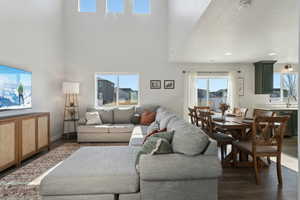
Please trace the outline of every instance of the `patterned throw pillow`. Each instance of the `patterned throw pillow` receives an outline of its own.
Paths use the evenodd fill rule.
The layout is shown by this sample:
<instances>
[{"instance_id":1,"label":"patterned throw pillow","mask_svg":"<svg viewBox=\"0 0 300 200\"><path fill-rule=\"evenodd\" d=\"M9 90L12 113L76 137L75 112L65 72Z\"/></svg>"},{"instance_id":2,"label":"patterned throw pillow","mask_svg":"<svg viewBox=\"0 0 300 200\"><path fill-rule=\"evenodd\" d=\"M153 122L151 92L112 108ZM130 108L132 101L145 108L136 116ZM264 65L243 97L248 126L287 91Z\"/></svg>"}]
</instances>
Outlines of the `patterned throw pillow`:
<instances>
[{"instance_id":1,"label":"patterned throw pillow","mask_svg":"<svg viewBox=\"0 0 300 200\"><path fill-rule=\"evenodd\" d=\"M168 154L173 152L172 150L172 146L168 141L168 140L163 138L157 137L149 137L149 139L143 144L142 148L138 154L136 160L136 167L139 172L139 164L140 156L144 154L156 155L157 154Z\"/></svg>"},{"instance_id":2,"label":"patterned throw pillow","mask_svg":"<svg viewBox=\"0 0 300 200\"><path fill-rule=\"evenodd\" d=\"M165 128L164 130L166 131L161 131L153 135L152 136L152 137L156 137L161 138L167 140L171 145L172 143L173 138L174 134L174 131L167 132Z\"/></svg>"},{"instance_id":3,"label":"patterned throw pillow","mask_svg":"<svg viewBox=\"0 0 300 200\"><path fill-rule=\"evenodd\" d=\"M159 130L155 130L146 135L146 137L144 139L143 144L146 142L149 137L156 135L156 134L162 132L164 132L168 129L164 128L166 129Z\"/></svg>"}]
</instances>

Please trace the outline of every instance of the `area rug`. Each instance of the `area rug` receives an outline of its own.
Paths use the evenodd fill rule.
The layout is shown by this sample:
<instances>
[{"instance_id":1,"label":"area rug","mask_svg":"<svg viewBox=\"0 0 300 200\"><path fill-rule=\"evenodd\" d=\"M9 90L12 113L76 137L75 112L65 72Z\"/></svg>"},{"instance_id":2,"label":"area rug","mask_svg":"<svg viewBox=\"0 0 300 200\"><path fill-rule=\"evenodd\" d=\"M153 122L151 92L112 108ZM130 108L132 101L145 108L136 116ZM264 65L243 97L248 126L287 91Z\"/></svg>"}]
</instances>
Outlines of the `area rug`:
<instances>
[{"instance_id":1,"label":"area rug","mask_svg":"<svg viewBox=\"0 0 300 200\"><path fill-rule=\"evenodd\" d=\"M80 148L80 145L73 143L67 143L69 144L64 144L53 149L49 152L36 159L24 166L20 168L8 175L0 179L0 200L37 200L41 199L38 192L39 190L39 181L40 183L39 177L64 160L68 157L74 152Z\"/></svg>"}]
</instances>

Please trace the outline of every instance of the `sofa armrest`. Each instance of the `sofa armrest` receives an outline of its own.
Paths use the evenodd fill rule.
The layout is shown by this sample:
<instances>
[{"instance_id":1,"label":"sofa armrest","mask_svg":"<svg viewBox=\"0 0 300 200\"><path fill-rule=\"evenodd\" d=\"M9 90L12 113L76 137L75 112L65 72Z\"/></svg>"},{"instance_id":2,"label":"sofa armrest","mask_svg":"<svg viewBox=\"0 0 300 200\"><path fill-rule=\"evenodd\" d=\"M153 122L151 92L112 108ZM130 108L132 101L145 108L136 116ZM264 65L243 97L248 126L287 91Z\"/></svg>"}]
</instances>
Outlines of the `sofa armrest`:
<instances>
[{"instance_id":1,"label":"sofa armrest","mask_svg":"<svg viewBox=\"0 0 300 200\"><path fill-rule=\"evenodd\" d=\"M211 156L203 155L195 156L191 157L180 154L163 154L161 155L142 155L139 163L140 173L141 180L148 181L161 181L184 180L194 180L215 178L219 177L222 173L222 168L217 156Z\"/></svg>"},{"instance_id":2,"label":"sofa armrest","mask_svg":"<svg viewBox=\"0 0 300 200\"><path fill-rule=\"evenodd\" d=\"M216 156L217 158L218 154L218 146L217 141L216 141L212 139L211 140L210 138L209 143L204 153L202 154L209 156Z\"/></svg>"}]
</instances>

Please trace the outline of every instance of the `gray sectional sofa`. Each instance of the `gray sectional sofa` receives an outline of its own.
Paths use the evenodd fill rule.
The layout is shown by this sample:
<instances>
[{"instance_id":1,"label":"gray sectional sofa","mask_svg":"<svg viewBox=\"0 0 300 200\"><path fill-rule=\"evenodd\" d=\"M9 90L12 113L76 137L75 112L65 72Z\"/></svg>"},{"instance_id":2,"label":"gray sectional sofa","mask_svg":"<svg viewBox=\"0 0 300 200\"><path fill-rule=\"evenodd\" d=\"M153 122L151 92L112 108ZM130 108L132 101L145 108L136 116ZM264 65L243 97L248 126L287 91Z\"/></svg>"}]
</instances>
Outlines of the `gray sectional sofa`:
<instances>
[{"instance_id":1,"label":"gray sectional sofa","mask_svg":"<svg viewBox=\"0 0 300 200\"><path fill-rule=\"evenodd\" d=\"M142 155L139 162L139 166L137 171L136 164L136 157L140 149L144 138L147 132L147 126L134 126L129 146L97 147L82 147L46 176L42 181L40 188L40 193L43 200L150 200L217 200L217 181L222 172L221 166L217 156L217 143L211 140L198 128L187 123L172 113L163 108L158 108L156 119L162 127L165 126L168 131L174 131L174 136L172 144L174 153L170 154L150 155Z\"/></svg>"},{"instance_id":2,"label":"gray sectional sofa","mask_svg":"<svg viewBox=\"0 0 300 200\"><path fill-rule=\"evenodd\" d=\"M100 109L88 108L86 112L98 112L103 124L99 125L86 125L84 119L79 123L78 130L78 142L129 142L132 136L132 132L137 137L142 137L142 130L148 129L146 127L140 126L133 123L134 114L141 114L145 108L146 109L152 111L156 111L158 108L158 106L152 105L147 106L143 107L117 108L107 109Z\"/></svg>"}]
</instances>

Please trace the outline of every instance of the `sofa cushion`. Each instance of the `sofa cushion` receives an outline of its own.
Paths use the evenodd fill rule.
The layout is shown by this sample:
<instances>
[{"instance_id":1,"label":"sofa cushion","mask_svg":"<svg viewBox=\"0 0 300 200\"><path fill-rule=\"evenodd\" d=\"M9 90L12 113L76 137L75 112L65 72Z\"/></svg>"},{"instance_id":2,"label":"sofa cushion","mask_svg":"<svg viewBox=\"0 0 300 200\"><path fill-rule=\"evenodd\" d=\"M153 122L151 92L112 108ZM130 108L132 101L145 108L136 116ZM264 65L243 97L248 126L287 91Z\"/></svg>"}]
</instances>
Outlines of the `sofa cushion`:
<instances>
[{"instance_id":1,"label":"sofa cushion","mask_svg":"<svg viewBox=\"0 0 300 200\"><path fill-rule=\"evenodd\" d=\"M110 124L106 124L102 125L90 125L78 126L78 132L83 133L108 133L111 126Z\"/></svg>"},{"instance_id":2,"label":"sofa cushion","mask_svg":"<svg viewBox=\"0 0 300 200\"><path fill-rule=\"evenodd\" d=\"M139 177L135 168L135 161L139 148L133 148L123 146L125 147L83 147L73 154L52 171L42 180L41 184L40 193L45 196L50 195L71 195L106 194L135 193L139 191Z\"/></svg>"},{"instance_id":3,"label":"sofa cushion","mask_svg":"<svg viewBox=\"0 0 300 200\"><path fill-rule=\"evenodd\" d=\"M127 124L131 123L132 118L134 114L134 108L132 107L130 108L118 108L114 109L114 123L119 124Z\"/></svg>"},{"instance_id":4,"label":"sofa cushion","mask_svg":"<svg viewBox=\"0 0 300 200\"><path fill-rule=\"evenodd\" d=\"M159 122L160 126L160 130L161 129L167 128L167 126L169 122L171 119L176 117L176 115L170 112L163 112L161 116L162 116L161 120Z\"/></svg>"},{"instance_id":5,"label":"sofa cushion","mask_svg":"<svg viewBox=\"0 0 300 200\"><path fill-rule=\"evenodd\" d=\"M143 143L144 139L147 134L147 132L148 126L144 126L140 125L139 126L135 126L133 130L132 135L130 139L129 146L141 146Z\"/></svg>"},{"instance_id":6,"label":"sofa cushion","mask_svg":"<svg viewBox=\"0 0 300 200\"><path fill-rule=\"evenodd\" d=\"M156 121L153 122L148 126L147 131L147 135L153 132L154 131L159 130L159 123Z\"/></svg>"},{"instance_id":7,"label":"sofa cushion","mask_svg":"<svg viewBox=\"0 0 300 200\"><path fill-rule=\"evenodd\" d=\"M158 105L144 105L136 107L136 113L141 114L145 111L156 112L159 107Z\"/></svg>"},{"instance_id":8,"label":"sofa cushion","mask_svg":"<svg viewBox=\"0 0 300 200\"><path fill-rule=\"evenodd\" d=\"M173 151L177 153L181 153L186 155L193 156L200 154L204 152L209 142L209 138L206 134L202 132L200 128L193 126L190 124L179 120L173 123L175 132L172 143Z\"/></svg>"},{"instance_id":9,"label":"sofa cushion","mask_svg":"<svg viewBox=\"0 0 300 200\"><path fill-rule=\"evenodd\" d=\"M106 124L113 124L114 122L113 109L107 108L108 109L94 108L87 108L87 112L92 112L96 111L99 112L100 117L103 123Z\"/></svg>"},{"instance_id":10,"label":"sofa cushion","mask_svg":"<svg viewBox=\"0 0 300 200\"><path fill-rule=\"evenodd\" d=\"M109 132L112 133L131 133L133 131L134 127L134 125L132 124L114 124L110 126L109 127Z\"/></svg>"},{"instance_id":11,"label":"sofa cushion","mask_svg":"<svg viewBox=\"0 0 300 200\"><path fill-rule=\"evenodd\" d=\"M114 116L113 109L99 109L98 111L100 115L100 117L103 123L107 123L112 124L114 123Z\"/></svg>"},{"instance_id":12,"label":"sofa cushion","mask_svg":"<svg viewBox=\"0 0 300 200\"><path fill-rule=\"evenodd\" d=\"M160 122L163 117L163 113L168 112L169 112L166 108L162 107L159 107L156 112L157 112L156 119L156 121Z\"/></svg>"}]
</instances>

